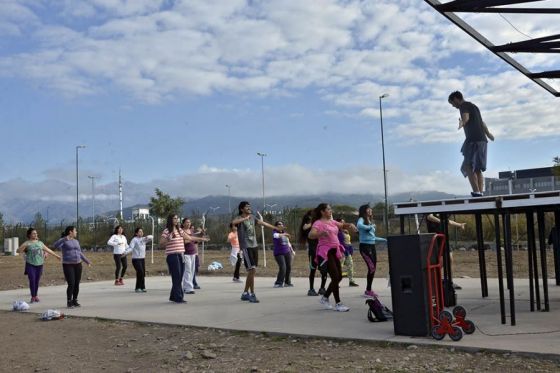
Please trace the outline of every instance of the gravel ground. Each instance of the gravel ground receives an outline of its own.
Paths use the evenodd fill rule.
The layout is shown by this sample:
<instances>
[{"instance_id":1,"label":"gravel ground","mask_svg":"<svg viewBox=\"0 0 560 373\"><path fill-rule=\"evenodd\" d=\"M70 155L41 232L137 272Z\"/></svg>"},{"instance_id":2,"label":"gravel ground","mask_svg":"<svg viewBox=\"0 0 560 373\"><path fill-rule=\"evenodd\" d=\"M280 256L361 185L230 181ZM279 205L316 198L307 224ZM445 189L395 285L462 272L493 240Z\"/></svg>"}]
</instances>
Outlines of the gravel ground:
<instances>
[{"instance_id":1,"label":"gravel ground","mask_svg":"<svg viewBox=\"0 0 560 373\"><path fill-rule=\"evenodd\" d=\"M445 348L410 345L397 345L316 338L303 339L289 336L268 335L264 333L244 333L202 328L111 321L73 317L54 321L40 321L36 314L0 311L0 344L11 347L4 350L0 372L178 372L300 372L304 371L337 372L343 371L358 372L529 372L549 372L560 371L560 361L485 352L468 352Z\"/></svg>"}]
</instances>

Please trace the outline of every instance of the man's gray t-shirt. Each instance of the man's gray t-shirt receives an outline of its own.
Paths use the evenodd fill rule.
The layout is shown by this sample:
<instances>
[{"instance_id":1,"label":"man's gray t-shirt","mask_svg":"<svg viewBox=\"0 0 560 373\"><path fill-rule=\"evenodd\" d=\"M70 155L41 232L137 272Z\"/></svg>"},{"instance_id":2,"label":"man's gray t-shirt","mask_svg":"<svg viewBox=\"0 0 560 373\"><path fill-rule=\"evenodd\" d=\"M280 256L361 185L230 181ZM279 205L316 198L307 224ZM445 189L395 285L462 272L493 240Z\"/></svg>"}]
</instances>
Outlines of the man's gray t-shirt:
<instances>
[{"instance_id":1,"label":"man's gray t-shirt","mask_svg":"<svg viewBox=\"0 0 560 373\"><path fill-rule=\"evenodd\" d=\"M242 222L238 224L238 231L237 231L240 249L253 248L258 246L256 235L255 227L256 221L255 219L250 219Z\"/></svg>"},{"instance_id":2,"label":"man's gray t-shirt","mask_svg":"<svg viewBox=\"0 0 560 373\"><path fill-rule=\"evenodd\" d=\"M483 121L479 110L477 106L470 102L465 101L461 105L459 109L461 114L465 113L469 113L469 121L465 124L464 128L465 138L466 136L465 142L471 143L480 142L487 142L486 136L483 129Z\"/></svg>"}]
</instances>

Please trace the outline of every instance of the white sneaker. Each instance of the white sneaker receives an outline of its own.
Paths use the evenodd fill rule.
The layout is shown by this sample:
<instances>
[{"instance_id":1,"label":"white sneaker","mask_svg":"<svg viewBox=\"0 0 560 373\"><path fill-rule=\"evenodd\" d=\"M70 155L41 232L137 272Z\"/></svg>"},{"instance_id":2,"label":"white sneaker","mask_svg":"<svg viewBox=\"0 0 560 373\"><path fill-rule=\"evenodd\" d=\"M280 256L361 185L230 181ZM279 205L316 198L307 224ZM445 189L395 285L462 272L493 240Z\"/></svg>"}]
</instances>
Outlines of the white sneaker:
<instances>
[{"instance_id":1,"label":"white sneaker","mask_svg":"<svg viewBox=\"0 0 560 373\"><path fill-rule=\"evenodd\" d=\"M332 310L333 308L328 299L322 296L319 301L326 309Z\"/></svg>"},{"instance_id":2,"label":"white sneaker","mask_svg":"<svg viewBox=\"0 0 560 373\"><path fill-rule=\"evenodd\" d=\"M346 312L350 310L350 308L341 303L337 303L335 307L335 310L338 312Z\"/></svg>"}]
</instances>

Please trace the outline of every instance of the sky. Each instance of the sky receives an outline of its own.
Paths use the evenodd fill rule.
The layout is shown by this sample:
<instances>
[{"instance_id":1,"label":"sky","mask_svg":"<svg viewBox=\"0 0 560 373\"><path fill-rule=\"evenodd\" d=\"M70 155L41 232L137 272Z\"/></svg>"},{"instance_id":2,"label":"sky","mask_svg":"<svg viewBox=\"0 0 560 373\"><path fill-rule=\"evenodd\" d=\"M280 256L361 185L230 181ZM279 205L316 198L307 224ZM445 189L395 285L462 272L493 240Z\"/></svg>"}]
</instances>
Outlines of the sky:
<instances>
[{"instance_id":1,"label":"sky","mask_svg":"<svg viewBox=\"0 0 560 373\"><path fill-rule=\"evenodd\" d=\"M226 184L230 185L232 196L261 196L261 159L256 153L264 153L266 195L297 195L329 192L352 193L383 193L383 182L379 95L388 94L382 103L388 194L435 190L460 195L469 193L468 184L459 171L464 133L457 130L458 112L447 103L448 94L458 89L479 108L496 141L489 144L487 176L497 176L499 171L550 166L559 152L558 100L474 41L421 0L313 0L198 0L1 0L0 5L0 124L3 139L0 149L0 186L9 185L0 198L22 197L15 185L25 186L25 197L66 201L74 197L57 182L75 183L75 146L86 145L79 153L80 183L86 186L95 175L100 190L116 181L120 168L126 182L186 197L227 194ZM557 15L527 17L520 15L476 14L462 16L496 44L560 33ZM557 56L516 55L533 71L560 69ZM96 198L115 198L116 192L105 189ZM90 198L88 187L82 187L81 199ZM539 6L553 6L555 1L545 1Z\"/></svg>"}]
</instances>

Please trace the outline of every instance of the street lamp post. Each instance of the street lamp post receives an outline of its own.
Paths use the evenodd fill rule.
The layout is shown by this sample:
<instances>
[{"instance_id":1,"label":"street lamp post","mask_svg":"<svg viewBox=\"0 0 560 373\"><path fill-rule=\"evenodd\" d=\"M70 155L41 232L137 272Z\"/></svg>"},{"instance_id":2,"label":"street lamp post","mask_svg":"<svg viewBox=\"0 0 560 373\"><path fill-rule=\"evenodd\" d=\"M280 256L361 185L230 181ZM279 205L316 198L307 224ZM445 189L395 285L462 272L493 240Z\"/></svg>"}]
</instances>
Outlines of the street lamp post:
<instances>
[{"instance_id":1,"label":"street lamp post","mask_svg":"<svg viewBox=\"0 0 560 373\"><path fill-rule=\"evenodd\" d=\"M225 186L228 190L228 206L230 217L231 218L231 186L228 184L225 185Z\"/></svg>"},{"instance_id":2,"label":"street lamp post","mask_svg":"<svg viewBox=\"0 0 560 373\"><path fill-rule=\"evenodd\" d=\"M152 225L152 231L151 250L151 264L154 264L154 251L155 229L155 225L154 218L150 215L148 215L148 218L151 219Z\"/></svg>"},{"instance_id":3,"label":"street lamp post","mask_svg":"<svg viewBox=\"0 0 560 373\"><path fill-rule=\"evenodd\" d=\"M265 191L264 170L264 159L267 155L268 154L264 153L257 152L257 155L261 157L261 167L262 189L263 211L263 213L266 208L265 197ZM263 262L265 269L267 265L266 258L266 246L264 230L264 226L261 225L261 231L263 250Z\"/></svg>"},{"instance_id":4,"label":"street lamp post","mask_svg":"<svg viewBox=\"0 0 560 373\"><path fill-rule=\"evenodd\" d=\"M75 147L76 151L76 226L79 236L79 165L79 149L83 149L87 147L84 145L79 145Z\"/></svg>"},{"instance_id":5,"label":"street lamp post","mask_svg":"<svg viewBox=\"0 0 560 373\"><path fill-rule=\"evenodd\" d=\"M378 97L379 99L380 121L381 129L382 149L383 169L384 191L384 198L385 202L384 207L384 215L385 231L385 235L388 236L389 234L388 208L387 187L386 163L385 162L384 138L383 122L382 107L382 99L387 97L390 95L386 93Z\"/></svg>"},{"instance_id":6,"label":"street lamp post","mask_svg":"<svg viewBox=\"0 0 560 373\"><path fill-rule=\"evenodd\" d=\"M87 177L91 179L92 187L92 212L93 232L93 244L95 251L96 249L96 236L95 207L95 176L89 176Z\"/></svg>"}]
</instances>

